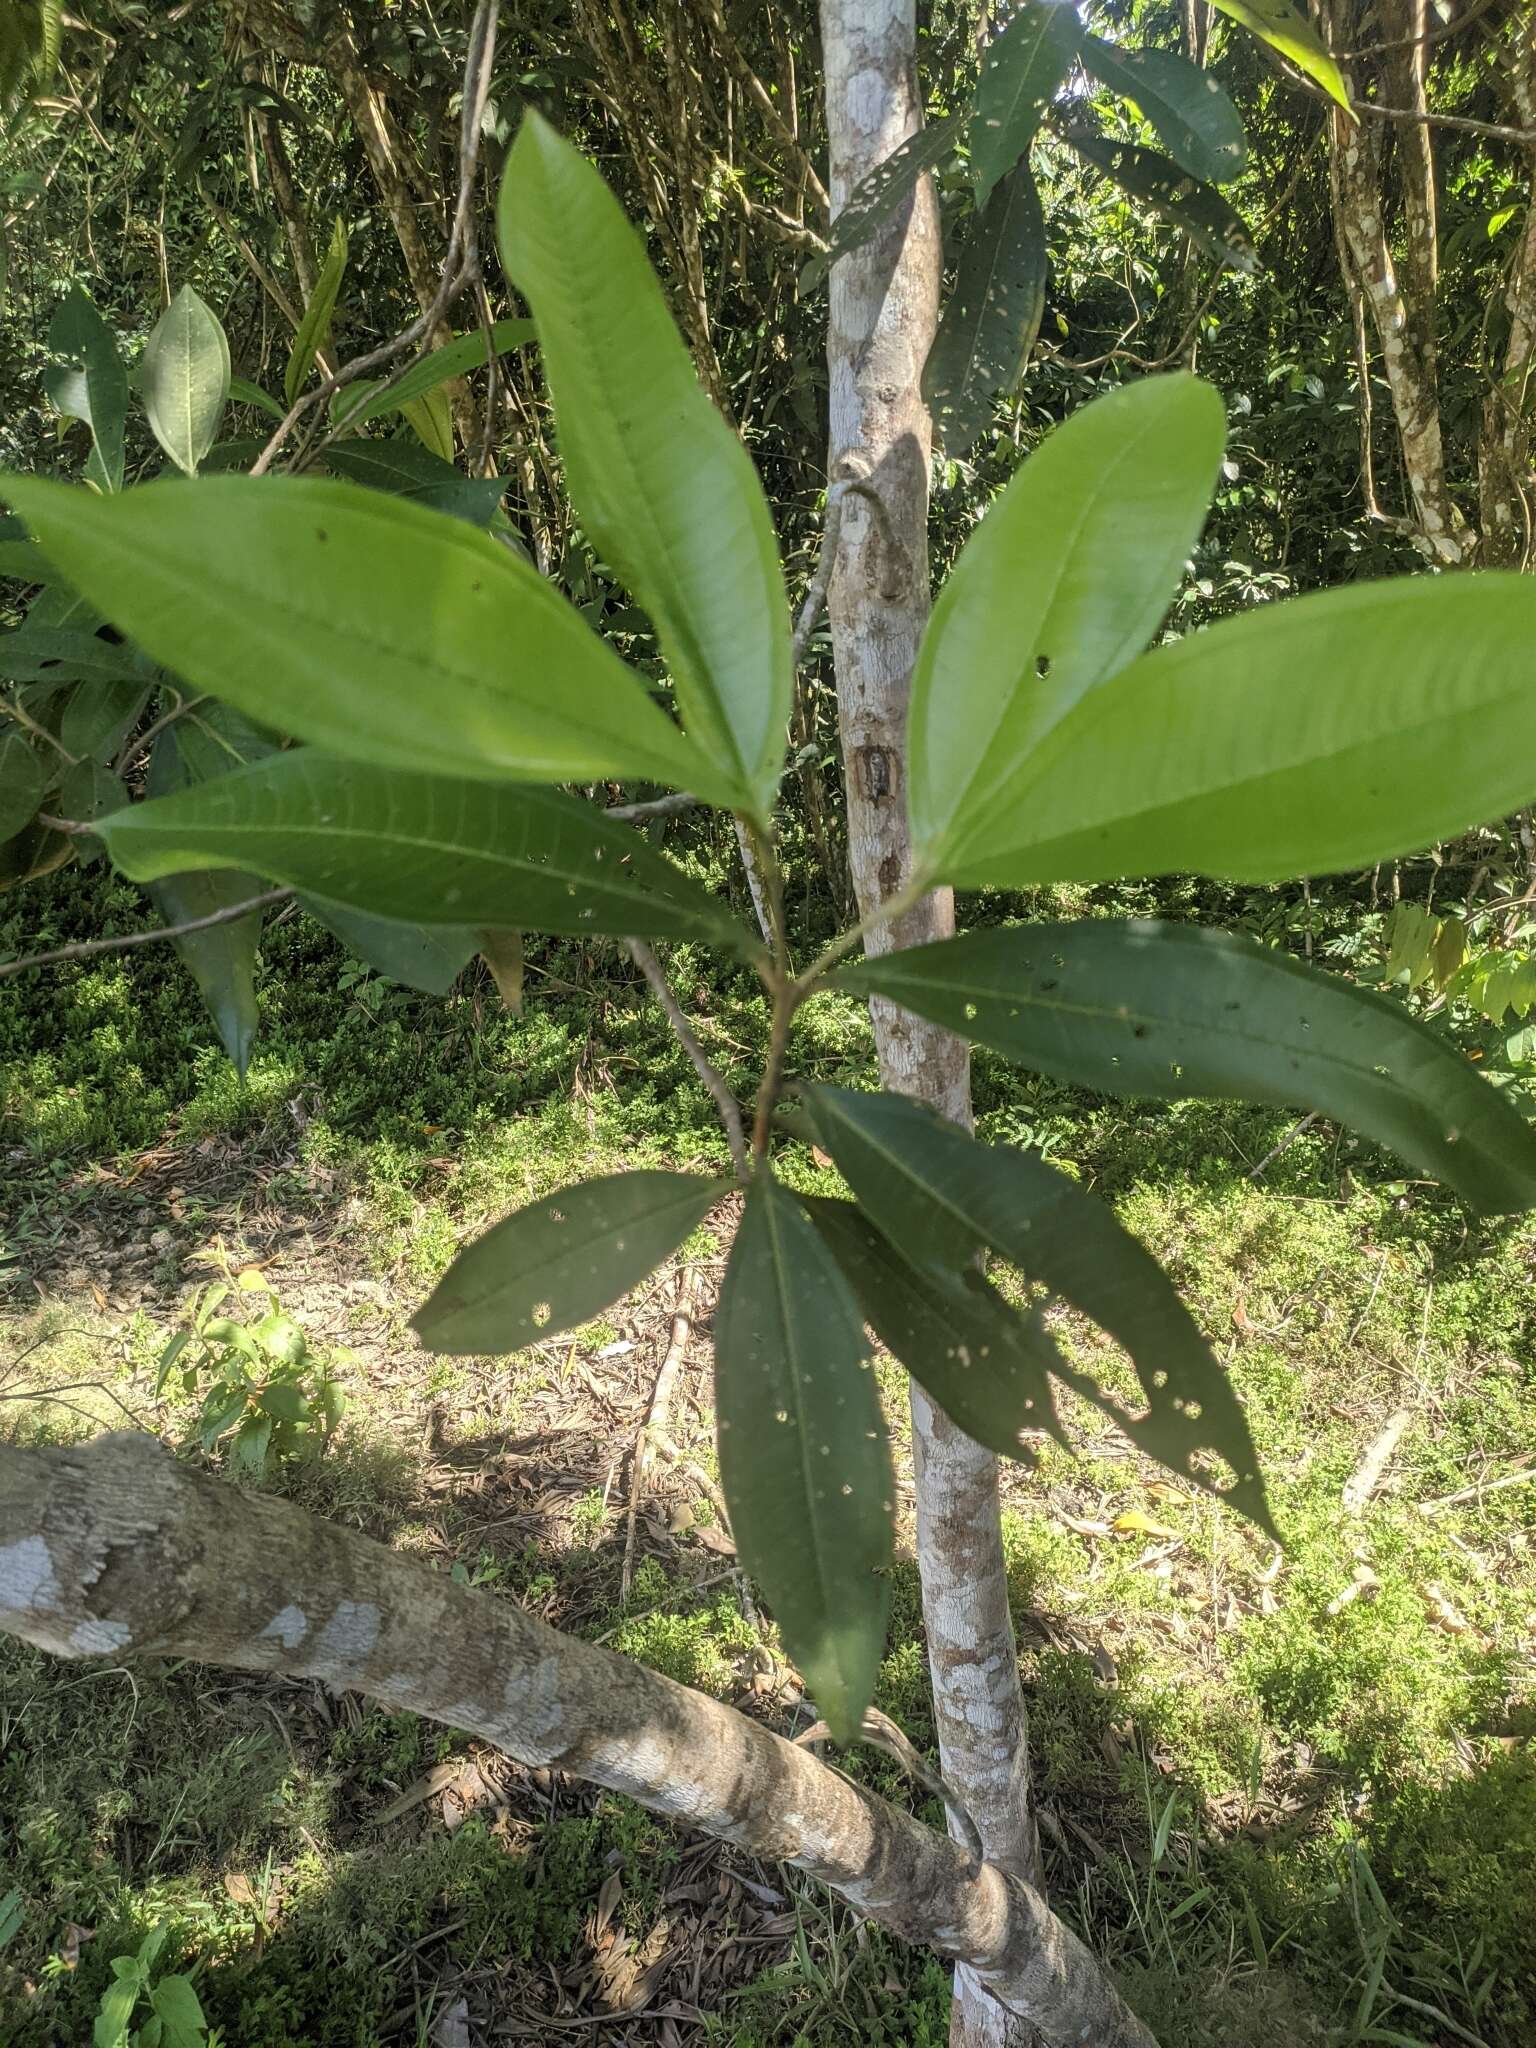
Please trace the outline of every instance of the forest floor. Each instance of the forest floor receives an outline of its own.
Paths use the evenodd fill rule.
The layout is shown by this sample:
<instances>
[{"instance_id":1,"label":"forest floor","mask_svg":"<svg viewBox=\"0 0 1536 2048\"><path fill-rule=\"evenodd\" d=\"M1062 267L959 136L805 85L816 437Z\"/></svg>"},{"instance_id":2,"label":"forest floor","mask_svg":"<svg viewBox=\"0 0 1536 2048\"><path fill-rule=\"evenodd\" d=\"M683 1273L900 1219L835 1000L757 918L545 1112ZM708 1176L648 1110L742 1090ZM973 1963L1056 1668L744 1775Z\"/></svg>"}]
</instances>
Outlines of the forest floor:
<instances>
[{"instance_id":1,"label":"forest floor","mask_svg":"<svg viewBox=\"0 0 1536 2048\"><path fill-rule=\"evenodd\" d=\"M1042 1149L1104 1195L1169 1266L1247 1404L1285 1548L1142 1461L1100 1415L1064 1403L1072 1442L1006 1474L1006 1532L1054 1899L1110 1959L1167 2048L1268 2048L1277 2041L1529 2044L1536 2026L1536 1522L1536 1226L1483 1220L1325 1126L1231 1104L1139 1105L1086 1097L982 1059L975 1080L982 1133ZM157 949L6 983L0 1003L0 1433L53 1441L129 1421L181 1441L196 1403L154 1394L157 1358L208 1281L253 1267L344 1387L347 1410L325 1457L266 1483L791 1730L806 1721L796 1677L740 1572L714 1502L708 1335L726 1247L716 1218L644 1289L583 1330L503 1361L429 1358L407 1321L462 1236L535 1195L599 1170L723 1158L706 1097L612 949L532 948L525 1014L508 1016L473 972L446 1003L413 996L359 970L317 929L294 919L265 948L262 1043L243 1085L219 1055L179 967ZM0 2038L18 2048L85 2041L112 1960L165 1925L159 1968L189 1967L228 2048L471 2048L502 2041L940 2048L948 2030L945 1972L848 1916L811 1883L663 1827L623 1800L515 1767L459 1734L310 1684L260 1681L194 1666L64 1666L15 1645L0 1649ZM705 1046L744 1082L761 1042L761 1007L748 981L708 979L684 951L673 963ZM903 1554L879 1702L920 1745L930 1741L915 1570ZM801 1071L847 1080L867 1071L867 1023L852 1001L818 998L795 1044ZM668 1435L638 1497L630 1584L623 1588L634 1445L681 1308L690 1321ZM71 874L51 885L49 937L35 943L138 921L135 892ZM934 1816L884 1757L847 1766ZM1099 1339L1065 1321L1067 1348L1104 1366ZM808 1188L836 1186L808 1153L785 1161ZM894 1367L882 1379L899 1436L904 1388ZM20 949L19 905L0 952Z\"/></svg>"}]
</instances>

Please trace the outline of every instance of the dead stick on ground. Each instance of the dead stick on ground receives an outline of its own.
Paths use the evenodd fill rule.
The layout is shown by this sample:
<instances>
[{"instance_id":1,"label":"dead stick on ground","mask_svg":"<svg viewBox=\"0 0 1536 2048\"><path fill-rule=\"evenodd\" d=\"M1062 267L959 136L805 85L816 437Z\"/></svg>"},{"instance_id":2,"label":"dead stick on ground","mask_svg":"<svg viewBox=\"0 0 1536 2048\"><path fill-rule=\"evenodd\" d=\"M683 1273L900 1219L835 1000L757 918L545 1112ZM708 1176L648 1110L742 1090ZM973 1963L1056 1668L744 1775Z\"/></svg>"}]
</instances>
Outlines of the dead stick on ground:
<instances>
[{"instance_id":1,"label":"dead stick on ground","mask_svg":"<svg viewBox=\"0 0 1536 2048\"><path fill-rule=\"evenodd\" d=\"M1342 1504L1347 1510L1357 1511L1367 1504L1377 1489L1402 1437L1414 1419L1415 1410L1403 1407L1393 1413L1366 1451L1355 1471L1343 1489Z\"/></svg>"},{"instance_id":2,"label":"dead stick on ground","mask_svg":"<svg viewBox=\"0 0 1536 2048\"><path fill-rule=\"evenodd\" d=\"M684 1266L680 1275L667 1350L657 1375L647 1416L638 1434L634 1448L620 1591L621 1602L628 1599L633 1573L639 1506L652 1445L657 1436L664 1434L673 1391L692 1327L689 1311L693 1282L693 1269Z\"/></svg>"}]
</instances>

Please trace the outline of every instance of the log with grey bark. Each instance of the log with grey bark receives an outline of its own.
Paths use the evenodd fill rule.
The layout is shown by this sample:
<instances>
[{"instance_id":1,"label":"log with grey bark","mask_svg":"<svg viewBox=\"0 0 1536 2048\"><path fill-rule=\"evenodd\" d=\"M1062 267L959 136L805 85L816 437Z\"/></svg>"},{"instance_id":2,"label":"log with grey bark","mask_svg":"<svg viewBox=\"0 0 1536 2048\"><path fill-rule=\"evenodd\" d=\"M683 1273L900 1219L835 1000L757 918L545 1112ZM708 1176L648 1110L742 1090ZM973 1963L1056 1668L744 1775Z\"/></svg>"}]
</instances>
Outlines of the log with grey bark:
<instances>
[{"instance_id":1,"label":"log with grey bark","mask_svg":"<svg viewBox=\"0 0 1536 2048\"><path fill-rule=\"evenodd\" d=\"M0 1449L0 1628L61 1656L164 1654L350 1688L481 1737L527 1766L559 1770L630 1796L658 1813L813 1875L901 1937L967 1964L1003 2005L1032 2017L1051 2044L1156 2048L1088 1952L1034 1891L734 1710L602 1648L561 1634L501 1599L277 1499L245 1493L179 1462L146 1435L119 1432L70 1448Z\"/></svg>"}]
</instances>

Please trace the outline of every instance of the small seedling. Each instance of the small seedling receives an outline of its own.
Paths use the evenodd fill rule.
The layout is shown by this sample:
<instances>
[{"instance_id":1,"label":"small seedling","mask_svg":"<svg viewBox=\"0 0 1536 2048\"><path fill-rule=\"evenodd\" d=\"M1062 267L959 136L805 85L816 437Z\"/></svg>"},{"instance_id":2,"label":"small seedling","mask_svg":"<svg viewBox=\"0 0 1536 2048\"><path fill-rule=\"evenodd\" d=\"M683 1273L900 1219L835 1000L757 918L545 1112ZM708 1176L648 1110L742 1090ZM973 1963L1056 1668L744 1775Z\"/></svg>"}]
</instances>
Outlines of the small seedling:
<instances>
[{"instance_id":1,"label":"small seedling","mask_svg":"<svg viewBox=\"0 0 1536 2048\"><path fill-rule=\"evenodd\" d=\"M168 1930L161 1924L144 1937L135 1955L114 1957L110 1965L113 1981L102 1995L92 2032L92 2048L218 2048L218 2032L210 2033L191 1978L178 1973L154 1979L154 1965ZM150 2010L135 2028L134 2018L146 2004Z\"/></svg>"}]
</instances>

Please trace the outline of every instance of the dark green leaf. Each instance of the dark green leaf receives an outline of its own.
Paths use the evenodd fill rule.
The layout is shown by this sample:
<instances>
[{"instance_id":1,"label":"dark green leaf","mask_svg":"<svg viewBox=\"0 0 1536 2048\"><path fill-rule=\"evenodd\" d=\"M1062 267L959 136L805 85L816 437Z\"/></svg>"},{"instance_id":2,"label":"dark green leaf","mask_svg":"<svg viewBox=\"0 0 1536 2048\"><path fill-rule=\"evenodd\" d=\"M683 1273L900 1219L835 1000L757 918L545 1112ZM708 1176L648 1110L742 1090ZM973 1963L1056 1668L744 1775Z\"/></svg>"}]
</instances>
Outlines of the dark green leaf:
<instances>
[{"instance_id":1,"label":"dark green leaf","mask_svg":"<svg viewBox=\"0 0 1536 2048\"><path fill-rule=\"evenodd\" d=\"M153 671L134 647L115 644L86 630L38 627L30 622L12 632L0 633L0 676L13 682L61 684L77 681L110 684L148 681Z\"/></svg>"},{"instance_id":2,"label":"dark green leaf","mask_svg":"<svg viewBox=\"0 0 1536 2048\"><path fill-rule=\"evenodd\" d=\"M1050 1387L1050 1374L1074 1378L1038 1315L1016 1311L977 1269L956 1274L916 1264L895 1248L853 1203L815 1198L806 1205L877 1337L961 1429L999 1455L1017 1459L1025 1453L1020 1437L1042 1430L1061 1436Z\"/></svg>"},{"instance_id":3,"label":"dark green leaf","mask_svg":"<svg viewBox=\"0 0 1536 2048\"><path fill-rule=\"evenodd\" d=\"M1195 178L1218 184L1237 178L1246 167L1246 147L1241 117L1214 75L1174 53L1153 48L1127 48L1087 35L1082 47L1086 69L1113 92L1133 101L1178 164Z\"/></svg>"},{"instance_id":4,"label":"dark green leaf","mask_svg":"<svg viewBox=\"0 0 1536 2048\"><path fill-rule=\"evenodd\" d=\"M1031 455L975 529L937 599L914 672L909 728L911 821L922 860L941 861L953 836L965 835L983 813L1012 814L1042 737L1096 686L1144 648L1171 600L1204 520L1223 451L1223 404L1210 386L1179 375L1145 379L1081 408Z\"/></svg>"},{"instance_id":5,"label":"dark green leaf","mask_svg":"<svg viewBox=\"0 0 1536 2048\"><path fill-rule=\"evenodd\" d=\"M1040 328L1047 274L1046 229L1039 197L1027 164L1021 164L997 185L984 211L972 223L960 253L958 276L923 373L922 386L946 455L962 455L989 425L995 398L1016 384Z\"/></svg>"},{"instance_id":6,"label":"dark green leaf","mask_svg":"<svg viewBox=\"0 0 1536 2048\"><path fill-rule=\"evenodd\" d=\"M833 221L828 254L810 267L818 275L842 256L878 237L897 217L909 201L922 175L955 151L964 117L956 113L926 124L873 169L850 192ZM807 279L803 287L808 290L816 279Z\"/></svg>"},{"instance_id":7,"label":"dark green leaf","mask_svg":"<svg viewBox=\"0 0 1536 2048\"><path fill-rule=\"evenodd\" d=\"M484 365L488 358L484 334L477 329L434 349L389 386L369 388L361 406L354 409L347 405L347 386L338 396L337 417L354 427L391 410L398 410L449 381ZM497 355L532 342L536 332L533 320L509 317L493 324L493 343Z\"/></svg>"},{"instance_id":8,"label":"dark green leaf","mask_svg":"<svg viewBox=\"0 0 1536 2048\"><path fill-rule=\"evenodd\" d=\"M59 793L59 808L63 816L77 823L90 823L120 807L127 795L119 778L106 767L84 759L71 767L64 776Z\"/></svg>"},{"instance_id":9,"label":"dark green leaf","mask_svg":"<svg viewBox=\"0 0 1536 2048\"><path fill-rule=\"evenodd\" d=\"M52 318L48 337L49 351L62 360L44 372L44 385L50 404L62 415L80 418L92 427L93 449L85 474L104 491L121 489L124 457L124 428L128 398L128 376L112 333L84 289L75 284Z\"/></svg>"},{"instance_id":10,"label":"dark green leaf","mask_svg":"<svg viewBox=\"0 0 1536 2048\"><path fill-rule=\"evenodd\" d=\"M1400 1005L1244 939L1213 931L1147 922L1087 920L991 930L858 963L839 974L839 983L862 994L878 994L1055 1078L1122 1096L1229 1097L1308 1108L1350 1125L1453 1186L1480 1210L1536 1208L1536 1138L1516 1110L1444 1040L1406 1014Z\"/></svg>"},{"instance_id":11,"label":"dark green leaf","mask_svg":"<svg viewBox=\"0 0 1536 2048\"><path fill-rule=\"evenodd\" d=\"M1249 230L1218 190L1193 178L1171 159L1156 152L1098 134L1074 130L1063 137L1080 157L1113 179L1133 198L1140 199L1211 255L1247 274L1258 268Z\"/></svg>"},{"instance_id":12,"label":"dark green leaf","mask_svg":"<svg viewBox=\"0 0 1536 2048\"><path fill-rule=\"evenodd\" d=\"M348 238L343 224L339 219L335 222L329 249L297 331L285 371L284 388L288 406L292 407L314 370L316 355L329 351L334 310L349 252Z\"/></svg>"},{"instance_id":13,"label":"dark green leaf","mask_svg":"<svg viewBox=\"0 0 1536 2048\"><path fill-rule=\"evenodd\" d=\"M506 487L504 478L468 477L414 439L401 438L384 440L352 439L335 443L325 450L324 459L330 469L358 484L386 491L485 529L498 507Z\"/></svg>"},{"instance_id":14,"label":"dark green leaf","mask_svg":"<svg viewBox=\"0 0 1536 2048\"><path fill-rule=\"evenodd\" d=\"M37 750L26 736L14 731L0 735L0 843L12 838L27 825L41 806L48 780Z\"/></svg>"},{"instance_id":15,"label":"dark green leaf","mask_svg":"<svg viewBox=\"0 0 1536 2048\"><path fill-rule=\"evenodd\" d=\"M152 689L148 683L128 682L107 683L83 682L74 687L65 702L60 727L60 740L66 751L77 757L85 757L103 765L114 757L142 714Z\"/></svg>"},{"instance_id":16,"label":"dark green leaf","mask_svg":"<svg viewBox=\"0 0 1536 2048\"><path fill-rule=\"evenodd\" d=\"M281 421L285 416L285 409L274 399L257 385L243 377L231 376L229 395L233 402L253 406L275 420Z\"/></svg>"},{"instance_id":17,"label":"dark green leaf","mask_svg":"<svg viewBox=\"0 0 1536 2048\"><path fill-rule=\"evenodd\" d=\"M1002 803L988 802L956 830L957 845L937 864L948 881L999 885L1191 872L1262 882L1364 867L1507 815L1536 797L1536 695L1530 687L1532 645L1536 645L1536 580L1515 573L1469 573L1355 585L1261 608L1153 651L1101 684L1040 745Z\"/></svg>"},{"instance_id":18,"label":"dark green leaf","mask_svg":"<svg viewBox=\"0 0 1536 2048\"><path fill-rule=\"evenodd\" d=\"M755 943L717 897L679 871L635 832L606 820L593 806L551 791L411 775L305 749L282 754L192 790L130 807L103 821L102 833L115 864L133 880L152 881L193 868L240 868L370 914L426 925L516 926L565 933L711 938L750 950Z\"/></svg>"},{"instance_id":19,"label":"dark green leaf","mask_svg":"<svg viewBox=\"0 0 1536 2048\"><path fill-rule=\"evenodd\" d=\"M1220 1495L1267 1529L1271 1526L1245 1417L1220 1367L1160 1265L1103 1204L1033 1154L980 1143L921 1103L899 1096L811 1086L802 1091L820 1139L875 1226L915 1263L960 1269L985 1247L1017 1266L1029 1282L1062 1296L1122 1345L1134 1365L1148 1406L1145 1416L1122 1418L1122 1426L1162 1462L1207 1489L1214 1483L1203 1462L1211 1452L1224 1459L1236 1478Z\"/></svg>"},{"instance_id":20,"label":"dark green leaf","mask_svg":"<svg viewBox=\"0 0 1536 2048\"><path fill-rule=\"evenodd\" d=\"M1028 153L1045 111L1069 73L1082 35L1072 0L1024 0L985 50L969 128L971 166L979 205L985 205L994 187Z\"/></svg>"},{"instance_id":21,"label":"dark green leaf","mask_svg":"<svg viewBox=\"0 0 1536 2048\"><path fill-rule=\"evenodd\" d=\"M367 915L308 894L300 899L303 908L376 972L405 986L436 996L445 995L481 945L480 933L470 929L447 926L426 927Z\"/></svg>"},{"instance_id":22,"label":"dark green leaf","mask_svg":"<svg viewBox=\"0 0 1536 2048\"><path fill-rule=\"evenodd\" d=\"M436 1352L501 1356L590 1320L638 1284L677 1247L727 1191L729 1182L701 1176L646 1170L598 1178L563 1189L502 1220L460 1252L412 1323L429 1349Z\"/></svg>"},{"instance_id":23,"label":"dark green leaf","mask_svg":"<svg viewBox=\"0 0 1536 2048\"><path fill-rule=\"evenodd\" d=\"M1348 93L1338 67L1305 15L1286 0L1214 0L1215 5L1318 82L1346 112L1351 111Z\"/></svg>"},{"instance_id":24,"label":"dark green leaf","mask_svg":"<svg viewBox=\"0 0 1536 2048\"><path fill-rule=\"evenodd\" d=\"M215 441L231 387L229 344L220 321L190 285L181 287L149 336L138 372L138 385L156 441L180 469L192 476Z\"/></svg>"},{"instance_id":25,"label":"dark green leaf","mask_svg":"<svg viewBox=\"0 0 1536 2048\"><path fill-rule=\"evenodd\" d=\"M524 117L508 163L499 209L500 243L507 271L534 311L571 496L587 532L653 619L693 741L709 756L741 808L766 816L782 766L791 693L789 614L772 523L760 483L739 440L700 387L639 238L593 167L531 110Z\"/></svg>"},{"instance_id":26,"label":"dark green leaf","mask_svg":"<svg viewBox=\"0 0 1536 2048\"><path fill-rule=\"evenodd\" d=\"M378 764L469 776L572 780L605 775L647 777L728 802L729 788L550 582L487 535L384 493L319 479L215 477L191 492L178 484L152 484L107 501L33 479L8 479L3 486L35 530L59 543L55 558L139 642L187 680L270 724Z\"/></svg>"},{"instance_id":27,"label":"dark green leaf","mask_svg":"<svg viewBox=\"0 0 1536 2048\"><path fill-rule=\"evenodd\" d=\"M750 1186L714 1320L720 1473L740 1558L773 1606L788 1649L836 1740L852 1741L871 1698L885 1638L894 1490L887 1440L860 1314L835 1261L798 1201L764 1173Z\"/></svg>"}]
</instances>

